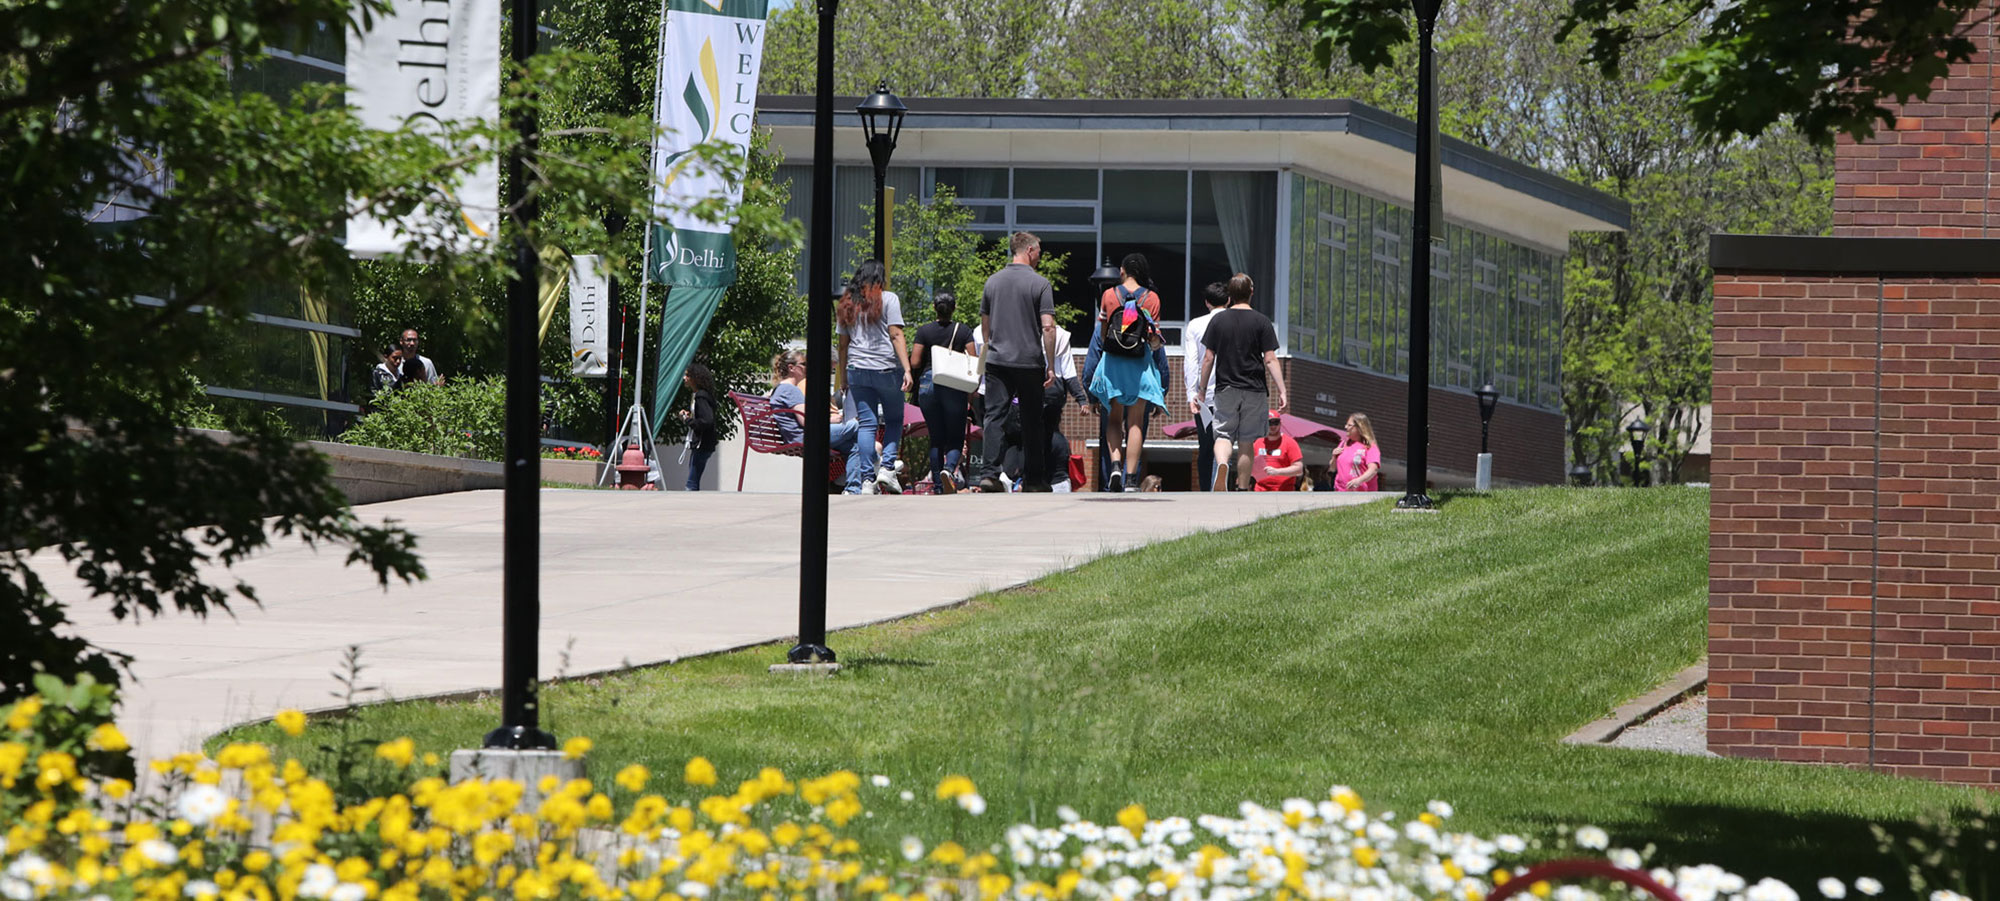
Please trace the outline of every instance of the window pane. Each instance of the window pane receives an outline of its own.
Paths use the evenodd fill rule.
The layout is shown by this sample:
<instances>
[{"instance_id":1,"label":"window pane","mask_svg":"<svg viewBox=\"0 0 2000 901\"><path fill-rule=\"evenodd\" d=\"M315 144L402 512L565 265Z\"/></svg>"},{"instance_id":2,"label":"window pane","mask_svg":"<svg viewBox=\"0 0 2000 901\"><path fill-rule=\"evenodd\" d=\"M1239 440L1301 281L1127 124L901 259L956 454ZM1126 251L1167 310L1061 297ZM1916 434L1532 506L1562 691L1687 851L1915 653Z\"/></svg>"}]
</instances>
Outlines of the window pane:
<instances>
[{"instance_id":1,"label":"window pane","mask_svg":"<svg viewBox=\"0 0 2000 901\"><path fill-rule=\"evenodd\" d=\"M1270 172L1194 172L1193 177L1193 206L1191 279L1196 287L1240 273L1248 274L1258 288L1251 304L1269 317L1275 313L1275 298L1269 291L1275 280L1276 173Z\"/></svg>"},{"instance_id":2,"label":"window pane","mask_svg":"<svg viewBox=\"0 0 2000 901\"><path fill-rule=\"evenodd\" d=\"M1096 170L1046 169L1018 168L1014 170L1014 198L1019 199L1047 199L1098 200L1098 178Z\"/></svg>"},{"instance_id":3,"label":"window pane","mask_svg":"<svg viewBox=\"0 0 2000 901\"><path fill-rule=\"evenodd\" d=\"M1063 207L1037 206L1023 204L1016 207L1016 222L1020 228L1031 229L1037 226L1076 226L1089 227L1095 225L1095 210L1087 206Z\"/></svg>"},{"instance_id":4,"label":"window pane","mask_svg":"<svg viewBox=\"0 0 2000 901\"><path fill-rule=\"evenodd\" d=\"M1146 256L1156 288L1162 296L1163 318L1181 319L1187 302L1186 265L1188 171L1105 170L1101 233L1103 252L1116 266L1126 254L1139 253Z\"/></svg>"},{"instance_id":5,"label":"window pane","mask_svg":"<svg viewBox=\"0 0 2000 901\"><path fill-rule=\"evenodd\" d=\"M1008 198L1008 170L996 168L939 168L932 170L931 184L945 184L952 188L959 199L995 199L1004 200ZM933 192L927 184L927 193Z\"/></svg>"}]
</instances>

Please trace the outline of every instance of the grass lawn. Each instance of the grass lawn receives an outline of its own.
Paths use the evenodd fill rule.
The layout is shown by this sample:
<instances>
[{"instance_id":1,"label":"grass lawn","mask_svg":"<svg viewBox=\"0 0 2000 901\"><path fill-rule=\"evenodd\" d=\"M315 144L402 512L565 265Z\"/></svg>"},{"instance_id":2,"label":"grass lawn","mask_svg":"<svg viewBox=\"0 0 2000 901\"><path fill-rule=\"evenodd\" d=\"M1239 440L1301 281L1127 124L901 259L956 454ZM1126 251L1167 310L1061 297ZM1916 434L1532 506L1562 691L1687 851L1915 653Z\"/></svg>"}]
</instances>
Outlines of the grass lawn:
<instances>
[{"instance_id":1,"label":"grass lawn","mask_svg":"<svg viewBox=\"0 0 2000 901\"><path fill-rule=\"evenodd\" d=\"M1899 887L1900 865L1877 855L1868 827L1967 802L1974 792L1846 770L1561 745L1558 739L1701 658L1704 650L1707 491L1667 487L1653 490L1536 489L1447 498L1441 516L1391 514L1386 505L1320 511L1150 546L940 612L831 636L849 669L831 680L768 676L782 645L704 658L546 691L544 724L559 735L593 737L592 775L605 785L619 766L636 760L673 777L690 756L707 755L733 781L769 764L800 776L846 767L918 791L917 803L875 802L862 834L888 848L905 833L937 838L958 829L982 843L1015 819L1049 823L1061 803L1103 823L1134 800L1156 815L1234 812L1240 800L1323 799L1331 783L1353 785L1371 806L1415 813L1432 797L1454 803L1458 829L1548 836L1566 825L1598 824L1631 848L1656 844L1665 863L1715 862L1752 878L1773 874L1808 892L1817 876L1871 874ZM466 703L413 703L367 708L352 721L357 735L412 736L425 751L468 746L499 721L491 699ZM927 792L949 772L974 778L991 809L972 825ZM286 745L275 729L260 726L242 735Z\"/></svg>"}]
</instances>

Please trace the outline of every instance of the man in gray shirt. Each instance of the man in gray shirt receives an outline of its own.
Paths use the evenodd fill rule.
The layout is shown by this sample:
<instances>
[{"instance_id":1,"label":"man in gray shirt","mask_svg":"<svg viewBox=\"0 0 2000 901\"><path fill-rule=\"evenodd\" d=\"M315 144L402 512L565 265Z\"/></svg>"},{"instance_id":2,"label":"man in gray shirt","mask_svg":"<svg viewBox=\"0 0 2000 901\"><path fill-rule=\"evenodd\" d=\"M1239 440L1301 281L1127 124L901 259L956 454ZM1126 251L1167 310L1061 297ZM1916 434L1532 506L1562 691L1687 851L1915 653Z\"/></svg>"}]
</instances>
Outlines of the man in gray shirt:
<instances>
[{"instance_id":1,"label":"man in gray shirt","mask_svg":"<svg viewBox=\"0 0 2000 901\"><path fill-rule=\"evenodd\" d=\"M1052 285L1034 269L1041 257L1040 240L1032 233L1018 232L1010 237L1011 262L986 280L980 305L986 372L984 383L987 413L982 451L986 470L980 484L982 493L1001 491L1002 454L991 452L999 445L1010 403L1022 405L1020 418L1024 455L1022 492L1049 492L1046 457L1048 444L1041 408L1044 387L1054 383L1055 329Z\"/></svg>"}]
</instances>

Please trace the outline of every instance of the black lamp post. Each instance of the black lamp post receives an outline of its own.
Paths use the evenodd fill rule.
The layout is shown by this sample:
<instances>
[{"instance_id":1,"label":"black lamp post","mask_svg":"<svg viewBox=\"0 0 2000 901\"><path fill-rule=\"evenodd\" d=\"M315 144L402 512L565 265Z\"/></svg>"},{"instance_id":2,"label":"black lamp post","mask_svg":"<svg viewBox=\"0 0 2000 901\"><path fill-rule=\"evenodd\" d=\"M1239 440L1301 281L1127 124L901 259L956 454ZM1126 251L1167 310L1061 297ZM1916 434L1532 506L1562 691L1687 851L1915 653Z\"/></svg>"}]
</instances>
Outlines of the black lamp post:
<instances>
[{"instance_id":1,"label":"black lamp post","mask_svg":"<svg viewBox=\"0 0 2000 901\"><path fill-rule=\"evenodd\" d=\"M1436 508L1427 494L1428 411L1430 327L1430 247L1434 216L1441 217L1441 198L1437 151L1438 137L1433 46L1434 28L1442 0L1411 0L1419 28L1418 115L1416 145L1410 299L1409 381L1406 495L1395 506L1402 510L1431 510Z\"/></svg>"},{"instance_id":2,"label":"black lamp post","mask_svg":"<svg viewBox=\"0 0 2000 901\"><path fill-rule=\"evenodd\" d=\"M885 226L885 185L887 169L898 140L907 109L900 99L888 90L886 81L881 81L876 90L857 106L857 112L861 118L873 167L875 194L874 227L875 259L887 262L887 238Z\"/></svg>"},{"instance_id":3,"label":"black lamp post","mask_svg":"<svg viewBox=\"0 0 2000 901\"><path fill-rule=\"evenodd\" d=\"M817 82L811 207L809 224L810 262L807 335L808 383L824 390L832 371L833 165L833 87L834 29L839 0L818 0ZM798 643L786 655L790 663L834 663L836 654L825 644L828 513L827 480L830 440L829 421L827 415L806 415L802 473L802 506ZM817 409L812 398L808 398L808 409Z\"/></svg>"},{"instance_id":4,"label":"black lamp post","mask_svg":"<svg viewBox=\"0 0 2000 901\"><path fill-rule=\"evenodd\" d=\"M548 749L557 746L554 737L539 729L538 698L540 424L538 338L538 258L526 232L538 215L536 204L526 191L524 158L533 151L538 124L531 106L516 117L522 145L508 158L508 205L519 219L514 235L515 272L508 287L506 321L507 336L504 435L505 476L503 506L503 596L502 725L484 736L483 747L497 749ZM537 51L537 6L536 0L511 0L511 59L519 66Z\"/></svg>"},{"instance_id":5,"label":"black lamp post","mask_svg":"<svg viewBox=\"0 0 2000 901\"><path fill-rule=\"evenodd\" d=\"M1108 289L1114 284L1122 280L1121 269L1106 256L1099 268L1092 272L1088 278L1099 294Z\"/></svg>"},{"instance_id":6,"label":"black lamp post","mask_svg":"<svg viewBox=\"0 0 2000 901\"><path fill-rule=\"evenodd\" d=\"M1632 445L1633 459L1631 478L1634 487L1646 485L1641 480L1641 474L1644 470L1643 453L1646 434L1650 427L1643 419L1636 419L1625 427Z\"/></svg>"},{"instance_id":7,"label":"black lamp post","mask_svg":"<svg viewBox=\"0 0 2000 901\"><path fill-rule=\"evenodd\" d=\"M1490 382L1474 392L1478 402L1482 426L1480 454L1488 454L1488 439L1491 419L1495 411L1499 397L1499 392Z\"/></svg>"}]
</instances>

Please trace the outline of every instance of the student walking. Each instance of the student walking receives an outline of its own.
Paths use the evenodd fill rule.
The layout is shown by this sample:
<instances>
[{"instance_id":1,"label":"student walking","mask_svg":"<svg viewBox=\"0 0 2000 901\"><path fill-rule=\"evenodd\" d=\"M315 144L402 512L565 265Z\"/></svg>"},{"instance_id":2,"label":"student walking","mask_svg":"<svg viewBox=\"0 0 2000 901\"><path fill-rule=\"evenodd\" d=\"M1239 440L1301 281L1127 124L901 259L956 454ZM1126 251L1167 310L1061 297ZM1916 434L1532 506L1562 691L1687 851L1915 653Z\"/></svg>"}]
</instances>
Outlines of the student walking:
<instances>
[{"instance_id":1,"label":"student walking","mask_svg":"<svg viewBox=\"0 0 2000 901\"><path fill-rule=\"evenodd\" d=\"M1269 416L1284 414L1289 409L1287 389L1276 359L1277 339L1272 320L1250 307L1255 285L1249 276L1238 272L1224 287L1230 305L1209 321L1203 336L1204 355L1195 400L1205 399L1209 377L1215 377L1216 431L1214 445L1216 476L1211 490L1228 490L1221 474L1232 459L1241 489L1249 489L1251 443L1263 429ZM1277 403L1268 403L1272 393Z\"/></svg>"},{"instance_id":2,"label":"student walking","mask_svg":"<svg viewBox=\"0 0 2000 901\"><path fill-rule=\"evenodd\" d=\"M1187 397L1197 425L1197 491L1209 491L1213 480L1215 459L1213 455L1215 420L1213 398L1216 388L1212 373L1207 382L1200 383L1201 361L1204 351L1202 337L1215 314L1228 306L1226 284L1213 281L1204 288L1202 296L1207 312L1190 320L1183 328L1183 375ZM1198 383L1206 390L1196 392ZM1206 401L1198 400L1197 396L1206 397Z\"/></svg>"},{"instance_id":3,"label":"student walking","mask_svg":"<svg viewBox=\"0 0 2000 901\"><path fill-rule=\"evenodd\" d=\"M685 486L686 491L699 491L707 465L715 452L717 444L717 429L712 377L708 368L703 363L695 362L689 364L684 373L683 384L692 393L689 407L680 411L679 417L688 429L689 469Z\"/></svg>"},{"instance_id":4,"label":"student walking","mask_svg":"<svg viewBox=\"0 0 2000 901\"><path fill-rule=\"evenodd\" d=\"M903 423L904 397L912 386L908 349L903 338L903 318L898 295L886 290L886 271L881 261L869 260L860 264L840 299L837 310L838 333L846 390L851 394L860 430L847 474L849 494L862 494L870 482L882 493L901 494L896 465ZM879 460L875 449L878 437L882 445Z\"/></svg>"},{"instance_id":5,"label":"student walking","mask_svg":"<svg viewBox=\"0 0 2000 901\"><path fill-rule=\"evenodd\" d=\"M934 484L940 493L953 494L960 487L961 477L958 473L968 417L968 396L966 392L934 383L931 359L933 348L942 348L970 355L975 353L972 330L953 320L956 303L955 294L939 291L932 300L936 320L916 330L912 359L918 382L918 405L922 412L930 439L929 466Z\"/></svg>"},{"instance_id":6,"label":"student walking","mask_svg":"<svg viewBox=\"0 0 2000 901\"><path fill-rule=\"evenodd\" d=\"M1145 435L1145 413L1149 407L1165 408L1163 374L1154 365L1153 352L1162 342L1157 324L1161 306L1145 256L1134 252L1121 260L1122 283L1106 290L1100 300L1101 359L1090 384L1090 393L1107 409L1107 436L1111 469L1106 478L1108 491L1122 491L1141 457Z\"/></svg>"},{"instance_id":7,"label":"student walking","mask_svg":"<svg viewBox=\"0 0 2000 901\"><path fill-rule=\"evenodd\" d=\"M1339 491L1378 491L1381 454L1369 418L1364 413L1351 413L1346 422L1347 436L1335 452L1333 477L1335 489Z\"/></svg>"},{"instance_id":8,"label":"student walking","mask_svg":"<svg viewBox=\"0 0 2000 901\"><path fill-rule=\"evenodd\" d=\"M1040 404L1044 388L1054 384L1055 330L1053 292L1050 283L1034 269L1042 254L1039 238L1028 232L1016 232L1010 239L1011 262L986 280L981 297L981 329L987 366L984 388L987 399L986 433L989 444L997 444L996 437L1003 434L1009 405L1017 399L1032 410ZM1024 492L1050 492L1046 462L1048 444L1042 415L1021 415ZM981 493L1002 491L1003 455L983 450L985 469L980 485Z\"/></svg>"}]
</instances>

